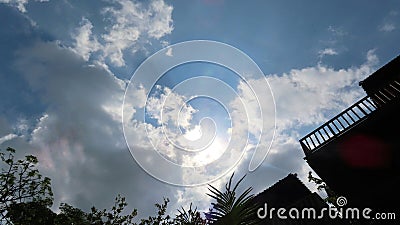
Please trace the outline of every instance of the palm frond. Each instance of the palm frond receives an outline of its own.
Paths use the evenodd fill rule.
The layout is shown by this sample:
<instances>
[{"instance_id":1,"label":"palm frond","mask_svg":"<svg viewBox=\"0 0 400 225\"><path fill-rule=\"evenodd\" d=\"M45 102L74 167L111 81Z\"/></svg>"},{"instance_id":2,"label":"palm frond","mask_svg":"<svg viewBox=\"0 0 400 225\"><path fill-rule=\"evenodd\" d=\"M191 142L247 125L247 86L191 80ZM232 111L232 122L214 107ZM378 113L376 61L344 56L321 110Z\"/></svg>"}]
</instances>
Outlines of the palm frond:
<instances>
[{"instance_id":1,"label":"palm frond","mask_svg":"<svg viewBox=\"0 0 400 225\"><path fill-rule=\"evenodd\" d=\"M212 208L206 215L209 223L217 225L221 224L225 225L254 225L259 224L259 220L256 216L256 211L258 207L253 201L254 195L250 194L252 190L251 186L242 193L237 197L236 193L237 189L242 181L244 180L245 176L243 176L234 186L232 183L234 172L225 186L224 192L219 191L218 189L211 185L210 184L208 190L211 192L207 194L217 202L212 203Z\"/></svg>"}]
</instances>

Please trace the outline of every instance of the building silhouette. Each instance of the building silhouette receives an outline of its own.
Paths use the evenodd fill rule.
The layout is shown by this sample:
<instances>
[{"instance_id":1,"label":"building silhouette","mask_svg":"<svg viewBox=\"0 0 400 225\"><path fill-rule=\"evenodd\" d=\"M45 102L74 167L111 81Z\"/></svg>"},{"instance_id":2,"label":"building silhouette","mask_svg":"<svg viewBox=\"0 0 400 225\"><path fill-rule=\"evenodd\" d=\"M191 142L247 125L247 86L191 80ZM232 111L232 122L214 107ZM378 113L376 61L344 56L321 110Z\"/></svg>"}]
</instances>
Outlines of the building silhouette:
<instances>
[{"instance_id":1,"label":"building silhouette","mask_svg":"<svg viewBox=\"0 0 400 225\"><path fill-rule=\"evenodd\" d=\"M347 207L367 207L376 211L391 212L397 212L400 217L400 197L399 193L400 187L400 68L400 55L359 83L367 95L301 139L300 143L305 154L305 159L310 166L327 185L340 196L346 197L348 201Z\"/></svg>"},{"instance_id":2,"label":"building silhouette","mask_svg":"<svg viewBox=\"0 0 400 225\"><path fill-rule=\"evenodd\" d=\"M316 193L309 190L298 178L296 174L290 174L254 197L254 203L263 208L262 214L267 215L263 220L262 218L261 224L275 225L298 224L306 225L317 224L330 224L334 225L341 224L347 224L347 221L334 220L329 218L327 214L322 218L318 219L318 217L323 208L328 208L328 206L324 200ZM308 217L312 214L305 213L304 217L301 215L304 208L312 209L315 210L315 217ZM277 214L277 210L280 208L284 208L286 212L282 215L288 218L280 218ZM289 215L290 209L295 209L295 212L291 214L294 218ZM300 213L297 218L296 211Z\"/></svg>"}]
</instances>

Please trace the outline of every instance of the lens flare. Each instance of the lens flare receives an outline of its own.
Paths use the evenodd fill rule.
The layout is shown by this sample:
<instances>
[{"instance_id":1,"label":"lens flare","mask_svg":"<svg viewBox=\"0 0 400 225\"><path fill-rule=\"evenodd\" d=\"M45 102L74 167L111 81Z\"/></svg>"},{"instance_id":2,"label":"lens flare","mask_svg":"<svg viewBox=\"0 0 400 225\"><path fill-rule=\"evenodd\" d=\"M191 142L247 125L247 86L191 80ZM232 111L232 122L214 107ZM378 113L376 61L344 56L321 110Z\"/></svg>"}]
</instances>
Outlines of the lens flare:
<instances>
[{"instance_id":1,"label":"lens flare","mask_svg":"<svg viewBox=\"0 0 400 225\"><path fill-rule=\"evenodd\" d=\"M149 174L155 178L170 184L182 186L194 186L204 184L215 180L229 172L243 159L249 159L249 171L255 170L263 161L267 155L273 140L275 132L275 104L272 92L266 78L255 62L243 52L229 45L219 42L203 40L196 40L171 45L157 52L145 60L134 73L126 89L123 106L123 127L125 139L131 153L138 164ZM207 65L207 69L199 71L193 71L193 64L197 65ZM145 100L141 100L140 95L144 95Z\"/></svg>"}]
</instances>

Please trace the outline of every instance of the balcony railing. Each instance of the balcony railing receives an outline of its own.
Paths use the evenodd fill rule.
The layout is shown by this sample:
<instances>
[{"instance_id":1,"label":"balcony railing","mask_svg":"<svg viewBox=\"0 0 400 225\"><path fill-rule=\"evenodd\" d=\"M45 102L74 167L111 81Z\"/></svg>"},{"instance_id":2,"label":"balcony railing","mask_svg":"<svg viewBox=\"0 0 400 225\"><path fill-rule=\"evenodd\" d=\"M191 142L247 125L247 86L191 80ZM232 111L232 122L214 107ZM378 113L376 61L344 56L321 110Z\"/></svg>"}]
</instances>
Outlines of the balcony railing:
<instances>
[{"instance_id":1,"label":"balcony railing","mask_svg":"<svg viewBox=\"0 0 400 225\"><path fill-rule=\"evenodd\" d=\"M380 107L386 104L394 99L398 98L400 93L400 82L396 80L394 80L394 81L385 87L382 88L373 94L371 98L372 98L377 106Z\"/></svg>"},{"instance_id":2,"label":"balcony railing","mask_svg":"<svg viewBox=\"0 0 400 225\"><path fill-rule=\"evenodd\" d=\"M379 108L395 99L400 98L400 82L394 80L392 83L381 89L371 96L366 96L342 112L301 139L300 138L300 143L306 155L308 155L314 152L334 139L341 135L367 118L372 113Z\"/></svg>"}]
</instances>

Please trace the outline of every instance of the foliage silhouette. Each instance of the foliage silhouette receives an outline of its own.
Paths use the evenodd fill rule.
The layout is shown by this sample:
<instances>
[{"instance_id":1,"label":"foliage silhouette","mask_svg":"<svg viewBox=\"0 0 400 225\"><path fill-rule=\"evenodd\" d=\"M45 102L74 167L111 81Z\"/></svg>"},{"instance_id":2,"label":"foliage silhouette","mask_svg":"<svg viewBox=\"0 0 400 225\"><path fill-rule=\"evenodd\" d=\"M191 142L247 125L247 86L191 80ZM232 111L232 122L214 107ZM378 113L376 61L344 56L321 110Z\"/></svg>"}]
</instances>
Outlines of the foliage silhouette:
<instances>
[{"instance_id":1,"label":"foliage silhouette","mask_svg":"<svg viewBox=\"0 0 400 225\"><path fill-rule=\"evenodd\" d=\"M181 210L178 209L179 214L177 215L176 216L175 220L175 224L184 225L204 225L206 224L206 220L201 217L200 212L197 211L197 208L193 209L192 208L192 203L191 203L188 210L185 210L182 206Z\"/></svg>"},{"instance_id":2,"label":"foliage silhouette","mask_svg":"<svg viewBox=\"0 0 400 225\"><path fill-rule=\"evenodd\" d=\"M0 221L10 222L9 217L7 214L10 209L14 209L24 207L22 203L33 202L40 202L39 205L46 207L51 206L53 201L53 195L51 187L51 180L47 177L43 177L35 167L38 162L37 157L28 154L24 159L15 160L15 149L11 148L7 148L5 152L0 150L1 167L0 182ZM27 208L31 207L35 204L34 203L26 205Z\"/></svg>"},{"instance_id":3,"label":"foliage silhouette","mask_svg":"<svg viewBox=\"0 0 400 225\"><path fill-rule=\"evenodd\" d=\"M120 225L126 225L133 224L133 220L137 214L137 210L135 208L130 214L126 215L121 215L121 214L124 210L128 204L127 203L125 199L126 198L119 195L115 198L115 201L114 206L112 206L111 210L107 211L106 209L100 210L99 210L94 207L91 208L91 212L87 215L88 219L91 223L89 224L102 225L100 224L109 225L117 224Z\"/></svg>"},{"instance_id":4,"label":"foliage silhouette","mask_svg":"<svg viewBox=\"0 0 400 225\"><path fill-rule=\"evenodd\" d=\"M249 194L253 188L247 188L240 196L236 197L236 192L239 185L243 180L245 176L232 186L233 173L229 181L225 186L225 191L221 192L216 188L209 184L209 195L217 202L212 204L213 209L209 212L205 214L207 219L203 218L200 212L190 204L188 209L182 208L177 210L178 214L173 217L167 214L167 210L169 199L165 198L162 204L155 204L157 211L156 215L141 219L139 223L133 222L137 215L137 210L133 209L129 214L123 214L128 204L123 196L119 195L115 198L114 205L109 209L100 210L94 207L92 207L89 213L65 203L60 204L60 213L56 214L49 208L52 204L53 200L50 178L42 176L35 167L38 162L36 156L28 155L23 159L15 160L15 150L11 148L7 148L6 152L0 152L1 160L3 164L1 168L0 185L1 195L0 199L1 219L0 224L4 224L25 225L30 224L53 225L69 225L73 224L78 225L203 225L210 224L249 225L258 224L259 220L255 217L257 205L252 202L254 196Z\"/></svg>"},{"instance_id":5,"label":"foliage silhouette","mask_svg":"<svg viewBox=\"0 0 400 225\"><path fill-rule=\"evenodd\" d=\"M8 209L7 217L12 221L14 225L40 224L41 225L54 225L56 220L57 215L48 208L46 203L42 201L33 201L31 202L25 202L12 204ZM9 224L11 222L5 222Z\"/></svg>"},{"instance_id":6,"label":"foliage silhouette","mask_svg":"<svg viewBox=\"0 0 400 225\"><path fill-rule=\"evenodd\" d=\"M337 207L338 207L337 203L337 199L339 196L326 184L323 180L313 176L311 171L309 171L308 177L308 181L316 184L319 191L323 190L326 192L327 196L328 197L324 198L325 202L330 203Z\"/></svg>"},{"instance_id":7,"label":"foliage silhouette","mask_svg":"<svg viewBox=\"0 0 400 225\"><path fill-rule=\"evenodd\" d=\"M209 213L205 213L210 224L222 225L252 225L259 224L260 220L256 216L256 212L258 205L253 202L254 195L250 194L253 188L249 187L238 197L236 195L236 191L239 185L243 180L246 177L244 176L237 182L235 186L232 186L232 181L234 174L232 174L229 181L225 186L225 191L223 192L219 191L218 189L211 185L209 185L209 191L212 193L208 194L212 198L217 201L211 205L213 206Z\"/></svg>"}]
</instances>

